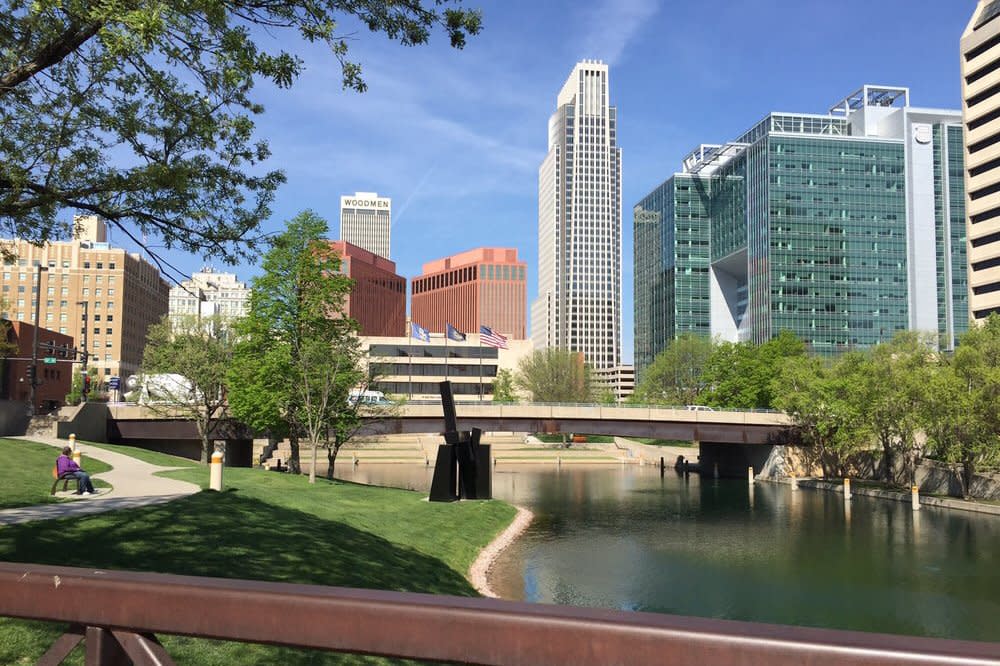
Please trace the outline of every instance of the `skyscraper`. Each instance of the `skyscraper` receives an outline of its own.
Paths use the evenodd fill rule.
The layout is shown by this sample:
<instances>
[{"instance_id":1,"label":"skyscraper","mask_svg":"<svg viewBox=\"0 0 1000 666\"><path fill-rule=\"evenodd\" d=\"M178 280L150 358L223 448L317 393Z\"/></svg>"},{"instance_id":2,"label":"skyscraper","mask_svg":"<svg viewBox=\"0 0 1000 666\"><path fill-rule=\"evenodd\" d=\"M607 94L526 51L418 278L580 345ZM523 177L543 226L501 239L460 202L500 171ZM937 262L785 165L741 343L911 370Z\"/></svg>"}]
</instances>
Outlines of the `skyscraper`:
<instances>
[{"instance_id":1,"label":"skyscraper","mask_svg":"<svg viewBox=\"0 0 1000 666\"><path fill-rule=\"evenodd\" d=\"M557 107L548 124L548 152L539 169L539 250L538 297L532 304L532 339L537 350L550 347L582 352L593 368L619 366L621 353L621 153L616 140L616 107L610 106L608 65L590 60L577 63L557 97Z\"/></svg>"},{"instance_id":2,"label":"skyscraper","mask_svg":"<svg viewBox=\"0 0 1000 666\"><path fill-rule=\"evenodd\" d=\"M340 211L340 240L347 242L371 252L386 259L390 259L391 198L379 197L377 193L359 192L352 195L341 196Z\"/></svg>"},{"instance_id":3,"label":"skyscraper","mask_svg":"<svg viewBox=\"0 0 1000 666\"><path fill-rule=\"evenodd\" d=\"M412 280L411 319L432 332L446 332L446 324L451 324L463 332L478 332L481 325L486 325L497 332L514 339L526 339L526 264L518 260L516 248L479 248L424 264L422 274Z\"/></svg>"},{"instance_id":4,"label":"skyscraper","mask_svg":"<svg viewBox=\"0 0 1000 666\"><path fill-rule=\"evenodd\" d=\"M138 372L145 347L148 328L168 313L169 287L157 267L138 254L113 247L107 242L106 223L96 216L75 216L74 223L76 234L72 241L51 241L40 247L21 240L12 240L6 243L14 255L5 260L0 281L0 292L4 307L0 316L14 321L33 321L35 296L38 296L40 326L72 337L78 349L86 348L90 354L89 365L98 369L100 382L115 375L124 378Z\"/></svg>"},{"instance_id":5,"label":"skyscraper","mask_svg":"<svg viewBox=\"0 0 1000 666\"><path fill-rule=\"evenodd\" d=\"M965 184L968 195L968 217L967 221L969 276L969 305L972 319L979 320L1000 311L1000 0L980 0L961 39L961 64L964 120L965 124Z\"/></svg>"},{"instance_id":6,"label":"skyscraper","mask_svg":"<svg viewBox=\"0 0 1000 666\"><path fill-rule=\"evenodd\" d=\"M342 273L355 281L345 304L345 314L358 322L360 336L395 336L404 333L406 317L406 279L396 273L396 263L374 253L344 241L330 241L331 246L341 258Z\"/></svg>"},{"instance_id":7,"label":"skyscraper","mask_svg":"<svg viewBox=\"0 0 1000 666\"><path fill-rule=\"evenodd\" d=\"M771 113L735 140L721 145L702 145L683 160L683 171L674 175L634 206L636 370L639 376L670 340L687 331L725 340L764 342L784 330L791 330L818 352L835 353L888 341L898 329L935 333L942 348L951 349L968 324L965 219L961 114L957 111L910 107L908 88L865 86L832 107L828 114Z\"/></svg>"}]
</instances>

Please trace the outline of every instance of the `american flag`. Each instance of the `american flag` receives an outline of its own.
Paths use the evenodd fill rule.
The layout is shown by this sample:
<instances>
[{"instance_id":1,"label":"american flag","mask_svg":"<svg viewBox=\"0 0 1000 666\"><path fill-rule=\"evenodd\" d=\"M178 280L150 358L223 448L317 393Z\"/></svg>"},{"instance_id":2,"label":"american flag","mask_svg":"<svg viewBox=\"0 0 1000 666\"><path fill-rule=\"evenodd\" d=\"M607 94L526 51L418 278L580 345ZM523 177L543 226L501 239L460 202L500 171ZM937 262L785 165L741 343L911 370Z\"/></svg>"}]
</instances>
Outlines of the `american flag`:
<instances>
[{"instance_id":1,"label":"american flag","mask_svg":"<svg viewBox=\"0 0 1000 666\"><path fill-rule=\"evenodd\" d=\"M508 349L507 338L499 333L495 333L493 330L486 326L480 325L480 339L481 343L490 346L504 349Z\"/></svg>"}]
</instances>

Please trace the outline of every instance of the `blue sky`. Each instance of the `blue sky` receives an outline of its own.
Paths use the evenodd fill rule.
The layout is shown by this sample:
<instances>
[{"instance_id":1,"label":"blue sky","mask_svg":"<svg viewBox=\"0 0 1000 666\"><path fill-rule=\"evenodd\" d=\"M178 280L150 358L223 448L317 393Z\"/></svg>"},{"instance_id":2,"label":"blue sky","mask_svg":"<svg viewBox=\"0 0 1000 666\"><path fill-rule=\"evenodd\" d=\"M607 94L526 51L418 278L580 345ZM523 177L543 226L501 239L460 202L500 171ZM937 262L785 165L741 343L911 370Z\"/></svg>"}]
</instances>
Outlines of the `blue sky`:
<instances>
[{"instance_id":1,"label":"blue sky","mask_svg":"<svg viewBox=\"0 0 1000 666\"><path fill-rule=\"evenodd\" d=\"M275 231L299 211L309 207L329 220L333 239L338 234L339 195L371 190L393 198L392 254L400 274L412 279L427 261L481 246L516 247L529 272L528 303L536 296L537 244L537 169L546 151L547 122L560 87L578 59L599 58L610 64L611 102L618 107L618 139L623 152L624 360L632 360L632 205L678 169L682 157L698 144L731 140L771 110L823 113L834 103L865 83L909 86L913 106L960 109L959 40L975 1L903 0L775 0L696 2L659 0L466 0L465 6L482 8L485 28L462 52L450 48L441 33L424 47L404 48L345 23L344 30L356 33L351 57L361 62L369 90L364 95L341 90L338 63L324 50L287 39L280 43L306 60L306 72L290 92L261 86L257 93L267 112L256 120L260 135L269 139L273 154L268 166L285 170L287 177L263 231ZM202 267L200 258L175 253L168 255L173 264L189 273ZM241 278L252 278L257 266L236 267ZM119 232L112 241L127 246Z\"/></svg>"}]
</instances>

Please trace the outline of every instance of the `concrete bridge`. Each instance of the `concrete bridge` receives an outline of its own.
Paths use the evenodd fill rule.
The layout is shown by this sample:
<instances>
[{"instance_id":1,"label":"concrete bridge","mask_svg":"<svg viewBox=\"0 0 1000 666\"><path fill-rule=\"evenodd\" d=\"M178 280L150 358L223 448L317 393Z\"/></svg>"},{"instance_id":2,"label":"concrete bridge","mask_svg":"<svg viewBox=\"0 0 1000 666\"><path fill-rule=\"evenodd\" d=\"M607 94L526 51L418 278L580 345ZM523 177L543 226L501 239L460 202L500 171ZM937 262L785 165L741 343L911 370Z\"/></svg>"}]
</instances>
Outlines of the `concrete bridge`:
<instances>
[{"instance_id":1,"label":"concrete bridge","mask_svg":"<svg viewBox=\"0 0 1000 666\"><path fill-rule=\"evenodd\" d=\"M720 474L742 476L751 465L759 469L775 444L794 444L795 436L791 421L785 414L776 412L691 410L682 408L630 407L591 405L533 404L504 404L457 402L456 407L459 427L464 430L478 428L486 432L575 433L693 441L699 443L702 464L709 470L719 463ZM167 445L176 452L179 445L197 446L198 437L195 425L178 410L171 413L167 408L132 405L108 405L105 439L163 449ZM402 406L394 416L371 416L361 435L440 433L445 429L440 403L411 403ZM226 439L237 452L251 443L255 435L236 422L226 422L220 429L216 439ZM249 464L249 454L241 454L231 464Z\"/></svg>"}]
</instances>

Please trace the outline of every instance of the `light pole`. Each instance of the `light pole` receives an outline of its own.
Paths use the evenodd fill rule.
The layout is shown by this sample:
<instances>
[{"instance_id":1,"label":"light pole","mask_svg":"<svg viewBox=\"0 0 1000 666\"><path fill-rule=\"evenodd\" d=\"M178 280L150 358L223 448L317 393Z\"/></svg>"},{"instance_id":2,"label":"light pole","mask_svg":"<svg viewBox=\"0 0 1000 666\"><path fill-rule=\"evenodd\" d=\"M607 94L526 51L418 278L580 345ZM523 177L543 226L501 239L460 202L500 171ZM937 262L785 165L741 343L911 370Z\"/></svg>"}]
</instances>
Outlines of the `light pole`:
<instances>
[{"instance_id":1,"label":"light pole","mask_svg":"<svg viewBox=\"0 0 1000 666\"><path fill-rule=\"evenodd\" d=\"M83 323L81 336L82 346L81 356L82 354L81 398L81 402L86 402L87 394L87 376L89 351L88 350L88 336L87 332L88 324L88 301L77 301L76 304L82 306L83 311L82 318Z\"/></svg>"},{"instance_id":2,"label":"light pole","mask_svg":"<svg viewBox=\"0 0 1000 666\"><path fill-rule=\"evenodd\" d=\"M36 267L33 331L30 385L30 399L29 415L33 417L36 413L36 390L38 385L37 370L38 342L38 335L40 311L41 279L42 272L47 272L47 267L42 266L40 262Z\"/></svg>"}]
</instances>

